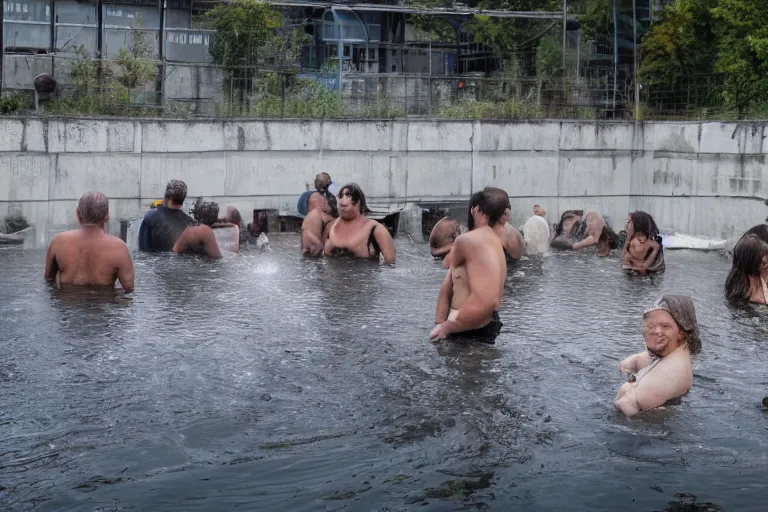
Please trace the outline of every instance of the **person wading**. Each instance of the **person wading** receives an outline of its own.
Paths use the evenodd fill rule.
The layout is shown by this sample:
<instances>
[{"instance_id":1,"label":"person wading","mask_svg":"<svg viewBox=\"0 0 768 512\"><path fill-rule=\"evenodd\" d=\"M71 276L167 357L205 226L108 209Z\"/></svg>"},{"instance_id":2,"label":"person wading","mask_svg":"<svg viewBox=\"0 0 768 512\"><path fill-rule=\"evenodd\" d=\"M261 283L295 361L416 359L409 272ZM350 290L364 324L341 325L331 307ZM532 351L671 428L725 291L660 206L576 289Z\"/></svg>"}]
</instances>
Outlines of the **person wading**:
<instances>
[{"instance_id":1,"label":"person wading","mask_svg":"<svg viewBox=\"0 0 768 512\"><path fill-rule=\"evenodd\" d=\"M139 232L139 250L147 252L169 252L173 250L174 245L181 234L187 227L195 224L194 220L181 210L187 195L187 186L182 180L172 180L167 184L163 204L147 212L141 224Z\"/></svg>"},{"instance_id":2,"label":"person wading","mask_svg":"<svg viewBox=\"0 0 768 512\"><path fill-rule=\"evenodd\" d=\"M688 392L692 385L693 379L691 356L701 351L701 342L694 304L690 297L678 295L664 295L643 313L643 335L646 347L644 351L629 357L620 363L620 372L631 374L628 382L622 385L614 400L614 406L628 418L642 411L662 406L668 401L682 396Z\"/></svg>"},{"instance_id":3,"label":"person wading","mask_svg":"<svg viewBox=\"0 0 768 512\"><path fill-rule=\"evenodd\" d=\"M509 201L504 199L505 193L500 189L488 187L470 197L468 220L469 232L461 235L456 239L450 252L450 268L440 289L436 308L435 325L430 334L430 338L435 341L454 335L489 343L493 343L502 326L498 313L503 288L506 277L506 262L501 240L492 227L498 223L504 215Z\"/></svg>"},{"instance_id":4,"label":"person wading","mask_svg":"<svg viewBox=\"0 0 768 512\"><path fill-rule=\"evenodd\" d=\"M60 286L96 286L113 287L117 279L126 293L132 292L134 288L134 267L126 244L120 239L105 232L105 226L109 218L109 203L105 195L99 192L88 192L80 198L76 212L80 228L55 235L48 246L44 275L47 280L54 281Z\"/></svg>"}]
</instances>

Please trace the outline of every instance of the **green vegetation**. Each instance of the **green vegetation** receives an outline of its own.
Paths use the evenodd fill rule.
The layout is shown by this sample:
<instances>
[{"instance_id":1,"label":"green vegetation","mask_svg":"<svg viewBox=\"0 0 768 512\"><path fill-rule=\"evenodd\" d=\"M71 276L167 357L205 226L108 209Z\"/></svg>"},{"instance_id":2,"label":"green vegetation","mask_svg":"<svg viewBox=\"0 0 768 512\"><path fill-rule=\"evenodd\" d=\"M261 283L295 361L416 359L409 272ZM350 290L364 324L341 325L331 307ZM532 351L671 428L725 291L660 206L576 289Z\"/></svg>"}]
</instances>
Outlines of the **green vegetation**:
<instances>
[{"instance_id":1,"label":"green vegetation","mask_svg":"<svg viewBox=\"0 0 768 512\"><path fill-rule=\"evenodd\" d=\"M131 47L120 51L114 62L93 58L83 46L74 49L75 58L56 71L68 77L58 98L42 107L52 113L132 116L177 115L203 115L307 118L396 118L405 116L404 105L433 116L455 119L488 119L594 118L613 91L610 56L614 27L613 0L568 0L569 13L580 21L581 53L596 62L594 74L563 73L562 20L501 18L480 15L462 19L464 31L491 50L501 64L494 76L463 87L449 78L435 77L428 82L398 83L395 74L372 89L345 82L343 92L326 87L321 81L299 76L301 49L314 41L302 24L286 29L283 15L262 0L235 0L214 7L206 16L206 28L215 30L209 50L219 69L211 73L215 89L199 93L207 99L189 102L168 100L161 108L158 98L161 66L151 60L152 46L141 30L134 31ZM633 101L630 50L624 46L617 93L623 108L643 119L723 119L765 118L768 113L768 0L675 0L654 14L650 27L638 26L641 38L637 81L642 85L641 104L635 111L625 107ZM456 43L458 21L448 14L432 15L408 15L419 41L447 44ZM560 10L563 0L478 0L468 3L484 10ZM0 114L10 114L30 106L29 95L0 97ZM616 0L619 27L625 35L631 19L632 0ZM420 7L450 7L452 0L406 0L409 5ZM319 71L334 76L338 71L338 59L331 57L324 60ZM572 67L575 48L569 48L566 64ZM198 112L207 100L209 111ZM582 60L582 69L593 69ZM591 109L578 105L599 105Z\"/></svg>"},{"instance_id":2,"label":"green vegetation","mask_svg":"<svg viewBox=\"0 0 768 512\"><path fill-rule=\"evenodd\" d=\"M732 113L733 118L762 116L768 108L768 3L763 0L677 0L655 15L654 23L642 44L642 60L638 76L651 93L655 90L663 93L654 105L659 113L675 108L674 103L684 104L687 109L700 113L706 118L714 109ZM698 93L699 77L715 73L722 77L722 85L716 89Z\"/></svg>"},{"instance_id":3,"label":"green vegetation","mask_svg":"<svg viewBox=\"0 0 768 512\"><path fill-rule=\"evenodd\" d=\"M31 106L30 98L28 95L18 94L12 94L5 96L0 96L0 115L8 115L13 114L23 109Z\"/></svg>"},{"instance_id":4,"label":"green vegetation","mask_svg":"<svg viewBox=\"0 0 768 512\"><path fill-rule=\"evenodd\" d=\"M43 106L44 111L57 114L74 115L78 114L120 116L136 116L153 115L153 110L155 92L152 86L158 74L157 65L148 59L151 53L145 34L141 30L133 31L133 43L131 48L121 48L115 61L104 61L92 58L84 46L79 46L74 49L75 59L69 63L68 78L74 90L69 94ZM139 19L139 29L144 25Z\"/></svg>"}]
</instances>

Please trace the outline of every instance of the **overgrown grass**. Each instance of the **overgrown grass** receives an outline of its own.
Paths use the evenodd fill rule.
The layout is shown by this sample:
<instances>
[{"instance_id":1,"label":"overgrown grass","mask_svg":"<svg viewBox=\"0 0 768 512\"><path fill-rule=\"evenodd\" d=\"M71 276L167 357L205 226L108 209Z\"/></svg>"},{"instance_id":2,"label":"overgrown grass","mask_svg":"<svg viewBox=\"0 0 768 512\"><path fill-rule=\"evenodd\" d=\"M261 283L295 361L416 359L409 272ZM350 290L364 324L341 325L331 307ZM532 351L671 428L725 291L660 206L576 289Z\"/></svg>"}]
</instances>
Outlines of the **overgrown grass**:
<instances>
[{"instance_id":1,"label":"overgrown grass","mask_svg":"<svg viewBox=\"0 0 768 512\"><path fill-rule=\"evenodd\" d=\"M23 109L31 107L32 103L29 95L17 93L1 96L0 97L0 115L8 115L13 114Z\"/></svg>"}]
</instances>

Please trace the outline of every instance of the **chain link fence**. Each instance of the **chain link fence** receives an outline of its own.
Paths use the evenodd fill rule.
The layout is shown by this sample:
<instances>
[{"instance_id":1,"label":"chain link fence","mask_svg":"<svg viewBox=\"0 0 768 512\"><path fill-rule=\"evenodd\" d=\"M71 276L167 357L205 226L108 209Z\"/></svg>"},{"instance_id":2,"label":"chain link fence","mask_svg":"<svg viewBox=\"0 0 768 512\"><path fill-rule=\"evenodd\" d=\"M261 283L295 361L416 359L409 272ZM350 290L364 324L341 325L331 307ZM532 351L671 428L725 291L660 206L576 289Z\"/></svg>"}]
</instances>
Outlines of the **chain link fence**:
<instances>
[{"instance_id":1,"label":"chain link fence","mask_svg":"<svg viewBox=\"0 0 768 512\"><path fill-rule=\"evenodd\" d=\"M40 100L40 113L55 115L95 115L187 118L238 117L267 118L388 118L417 117L455 119L561 119L732 120L746 117L725 105L721 77L714 75L681 79L677 87L639 87L640 105L636 109L634 83L626 79L615 83L610 71L581 77L523 78L511 76L486 76L482 73L442 76L406 73L376 74L355 72L335 73L289 69L225 68L205 63L178 63L133 59L128 61L83 59L48 56L18 56L18 63L9 55L5 60L25 71L17 83L6 84L5 92L29 108L32 104L32 94L28 85L38 73L53 73L58 83L56 93Z\"/></svg>"}]
</instances>

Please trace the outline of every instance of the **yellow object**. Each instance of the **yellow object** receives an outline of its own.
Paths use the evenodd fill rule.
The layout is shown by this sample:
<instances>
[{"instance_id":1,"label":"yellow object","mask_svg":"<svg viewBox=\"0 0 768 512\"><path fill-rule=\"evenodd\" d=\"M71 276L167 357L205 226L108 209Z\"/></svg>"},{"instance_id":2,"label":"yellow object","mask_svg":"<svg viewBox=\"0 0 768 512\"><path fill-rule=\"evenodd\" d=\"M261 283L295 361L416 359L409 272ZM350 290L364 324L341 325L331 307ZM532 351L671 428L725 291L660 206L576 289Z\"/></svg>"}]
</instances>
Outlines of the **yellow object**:
<instances>
[{"instance_id":1,"label":"yellow object","mask_svg":"<svg viewBox=\"0 0 768 512\"><path fill-rule=\"evenodd\" d=\"M162 200L157 200L151 203L151 208L155 208L163 204L164 201Z\"/></svg>"}]
</instances>

